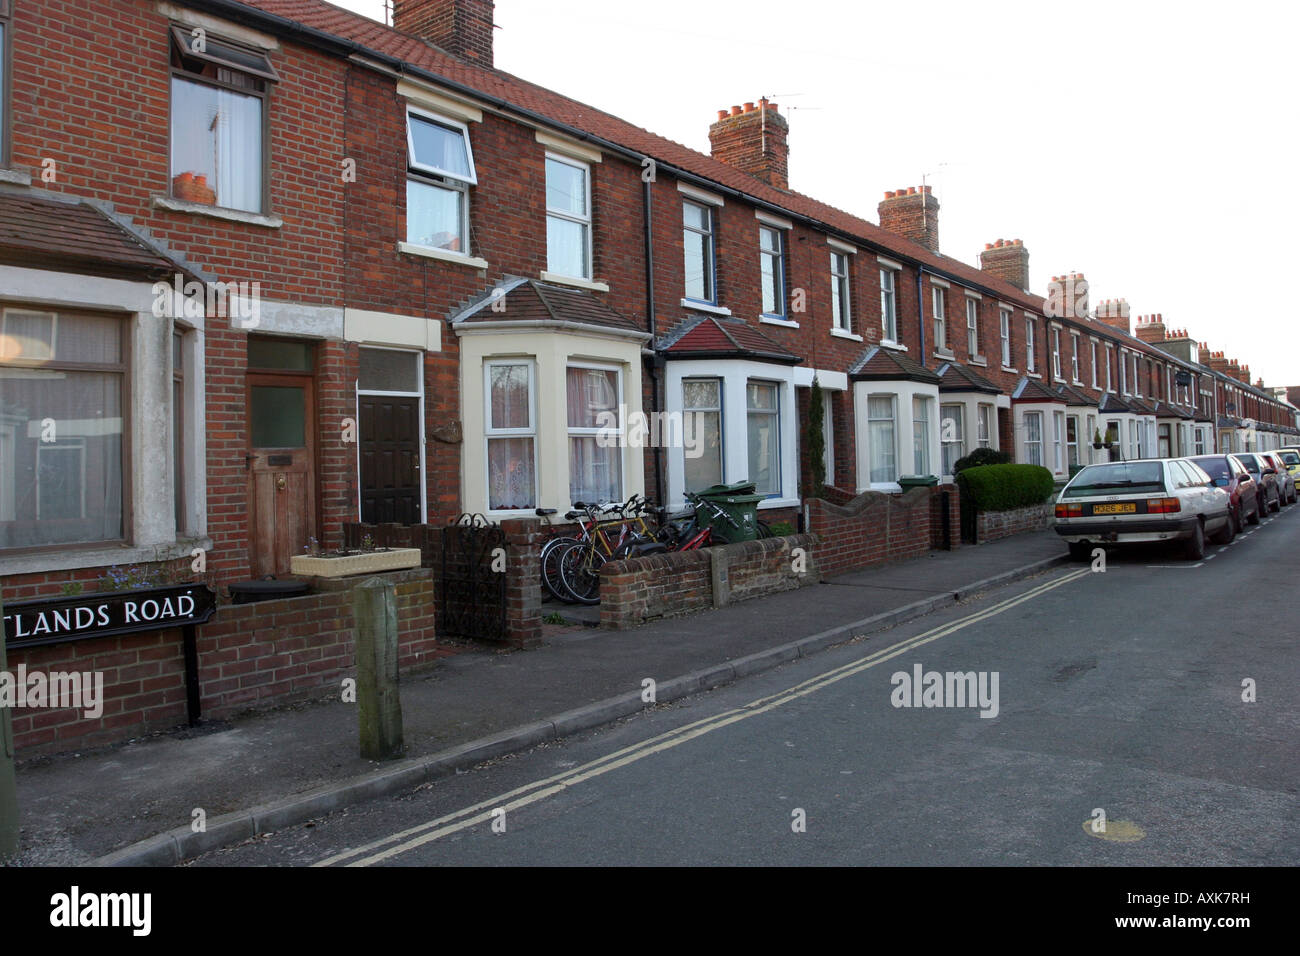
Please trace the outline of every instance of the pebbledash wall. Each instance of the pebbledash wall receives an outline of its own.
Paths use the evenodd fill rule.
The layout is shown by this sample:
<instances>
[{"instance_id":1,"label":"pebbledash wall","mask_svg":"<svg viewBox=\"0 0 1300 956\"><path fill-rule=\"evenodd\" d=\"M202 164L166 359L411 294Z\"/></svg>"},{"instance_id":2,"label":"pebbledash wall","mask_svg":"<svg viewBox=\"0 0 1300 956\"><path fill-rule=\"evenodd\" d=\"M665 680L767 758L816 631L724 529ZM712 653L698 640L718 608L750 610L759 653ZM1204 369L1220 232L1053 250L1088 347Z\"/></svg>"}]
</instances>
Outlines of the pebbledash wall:
<instances>
[{"instance_id":1,"label":"pebbledash wall","mask_svg":"<svg viewBox=\"0 0 1300 956\"><path fill-rule=\"evenodd\" d=\"M318 582L317 594L221 608L211 621L197 628L202 718L225 719L247 710L341 693L341 679L356 676L353 638L352 581ZM28 672L98 671L104 675L103 715L95 719L86 718L81 708L15 709L12 714L17 755L26 757L112 743L186 722L186 693L181 635L177 629L12 650L7 655L11 672L24 664ZM426 569L380 575L395 584L398 606L400 665L404 673L418 670L457 650L436 639L433 605L434 575Z\"/></svg>"}]
</instances>

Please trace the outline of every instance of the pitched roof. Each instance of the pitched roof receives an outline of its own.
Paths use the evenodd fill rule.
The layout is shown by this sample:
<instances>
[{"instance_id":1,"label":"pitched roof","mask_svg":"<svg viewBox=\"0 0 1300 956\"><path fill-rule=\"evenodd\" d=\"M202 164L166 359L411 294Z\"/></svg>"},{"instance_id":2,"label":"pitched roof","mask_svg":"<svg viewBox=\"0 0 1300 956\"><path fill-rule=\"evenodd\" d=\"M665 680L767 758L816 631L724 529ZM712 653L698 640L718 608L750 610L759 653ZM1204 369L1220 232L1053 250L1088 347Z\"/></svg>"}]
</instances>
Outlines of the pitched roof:
<instances>
[{"instance_id":1,"label":"pitched roof","mask_svg":"<svg viewBox=\"0 0 1300 956\"><path fill-rule=\"evenodd\" d=\"M1039 403L1043 402L1064 403L1064 399L1037 380L1022 376L1013 390L1011 397L1012 401Z\"/></svg>"},{"instance_id":2,"label":"pitched roof","mask_svg":"<svg viewBox=\"0 0 1300 956\"><path fill-rule=\"evenodd\" d=\"M895 349L878 346L872 346L866 350L856 363L850 368L849 375L851 379L862 381L890 381L907 380L939 385L941 380L936 373L925 368L903 352Z\"/></svg>"},{"instance_id":3,"label":"pitched roof","mask_svg":"<svg viewBox=\"0 0 1300 956\"><path fill-rule=\"evenodd\" d=\"M100 209L87 203L44 198L28 193L0 192L0 264L120 278L161 278L187 271L130 233Z\"/></svg>"},{"instance_id":4,"label":"pitched roof","mask_svg":"<svg viewBox=\"0 0 1300 956\"><path fill-rule=\"evenodd\" d=\"M1157 401L1154 407L1154 412L1158 417L1173 418L1177 418L1190 421L1193 417L1190 410L1169 402Z\"/></svg>"},{"instance_id":5,"label":"pitched roof","mask_svg":"<svg viewBox=\"0 0 1300 956\"><path fill-rule=\"evenodd\" d=\"M1105 413L1132 413L1132 409L1114 393L1106 391L1103 395L1098 407L1100 412Z\"/></svg>"},{"instance_id":6,"label":"pitched roof","mask_svg":"<svg viewBox=\"0 0 1300 956\"><path fill-rule=\"evenodd\" d=\"M983 392L993 394L1001 394L1001 388L970 368L954 362L946 362L936 370L940 383L940 392Z\"/></svg>"},{"instance_id":7,"label":"pitched roof","mask_svg":"<svg viewBox=\"0 0 1300 956\"><path fill-rule=\"evenodd\" d=\"M669 359L730 358L747 358L791 365L801 363L802 359L743 321L711 316L689 319L663 339L658 348Z\"/></svg>"},{"instance_id":8,"label":"pitched roof","mask_svg":"<svg viewBox=\"0 0 1300 956\"><path fill-rule=\"evenodd\" d=\"M1152 406L1147 404L1144 400L1135 396L1130 396L1126 401L1131 411L1139 415L1150 416L1155 414L1155 410Z\"/></svg>"},{"instance_id":9,"label":"pitched roof","mask_svg":"<svg viewBox=\"0 0 1300 956\"><path fill-rule=\"evenodd\" d=\"M1057 394L1064 398L1067 404L1071 406L1096 407L1098 403L1081 392L1066 384L1060 384L1056 390Z\"/></svg>"},{"instance_id":10,"label":"pitched roof","mask_svg":"<svg viewBox=\"0 0 1300 956\"><path fill-rule=\"evenodd\" d=\"M651 335L606 304L602 299L587 291L546 284L538 280L511 277L486 291L448 319L453 326L463 328L486 324L515 323L551 326L574 325L600 328L634 337L649 339Z\"/></svg>"}]
</instances>

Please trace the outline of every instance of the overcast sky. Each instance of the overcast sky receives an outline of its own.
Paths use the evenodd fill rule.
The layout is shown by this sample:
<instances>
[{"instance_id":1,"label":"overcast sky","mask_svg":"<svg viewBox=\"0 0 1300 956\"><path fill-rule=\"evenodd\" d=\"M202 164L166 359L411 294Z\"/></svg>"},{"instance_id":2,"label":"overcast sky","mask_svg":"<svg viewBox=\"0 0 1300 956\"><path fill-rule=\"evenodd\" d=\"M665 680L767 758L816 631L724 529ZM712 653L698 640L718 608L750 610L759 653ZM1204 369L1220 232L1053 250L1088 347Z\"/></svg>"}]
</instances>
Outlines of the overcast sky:
<instances>
[{"instance_id":1,"label":"overcast sky","mask_svg":"<svg viewBox=\"0 0 1300 956\"><path fill-rule=\"evenodd\" d=\"M1022 2L848 2L768 0L496 0L496 66L707 153L715 111L769 94L790 120L790 186L873 221L884 190L930 183L940 203L940 251L976 265L985 241L1021 238L1029 250L1032 290L1042 295L1052 274L1084 272L1094 301L1125 296L1134 315L1163 312L1165 323L1248 365L1269 386L1300 383L1294 226L1300 206L1295 174L1300 81L1296 43L1300 5L1288 3ZM382 20L383 0L336 0L341 5Z\"/></svg>"}]
</instances>

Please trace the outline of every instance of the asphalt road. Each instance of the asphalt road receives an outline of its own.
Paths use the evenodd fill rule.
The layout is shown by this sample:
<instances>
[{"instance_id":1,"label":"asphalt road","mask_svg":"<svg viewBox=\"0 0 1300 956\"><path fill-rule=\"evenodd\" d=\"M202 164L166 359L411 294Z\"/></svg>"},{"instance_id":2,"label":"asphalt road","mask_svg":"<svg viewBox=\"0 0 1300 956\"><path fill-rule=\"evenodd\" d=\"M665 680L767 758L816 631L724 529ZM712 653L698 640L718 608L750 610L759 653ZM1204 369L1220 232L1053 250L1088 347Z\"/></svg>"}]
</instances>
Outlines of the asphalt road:
<instances>
[{"instance_id":1,"label":"asphalt road","mask_svg":"<svg viewBox=\"0 0 1300 956\"><path fill-rule=\"evenodd\" d=\"M806 865L1239 865L1300 863L1300 632L1292 605L1300 546L1300 507L1292 506L1195 565L1162 548L1111 554L1103 573L1076 564L693 698L661 706L602 729L483 765L474 771L205 856L189 865ZM983 674L990 717L971 706L928 706L901 684L918 666L922 672ZM1255 700L1243 700L1245 681L1253 682Z\"/></svg>"}]
</instances>

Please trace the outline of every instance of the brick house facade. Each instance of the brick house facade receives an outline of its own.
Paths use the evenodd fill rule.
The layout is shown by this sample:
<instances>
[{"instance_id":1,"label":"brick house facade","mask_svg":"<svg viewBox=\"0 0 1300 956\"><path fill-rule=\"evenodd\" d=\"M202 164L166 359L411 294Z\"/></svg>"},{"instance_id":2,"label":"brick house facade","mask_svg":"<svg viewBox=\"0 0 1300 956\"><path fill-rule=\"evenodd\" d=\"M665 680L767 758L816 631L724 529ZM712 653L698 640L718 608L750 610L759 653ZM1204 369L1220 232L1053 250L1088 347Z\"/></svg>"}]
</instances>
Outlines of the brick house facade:
<instances>
[{"instance_id":1,"label":"brick house facade","mask_svg":"<svg viewBox=\"0 0 1300 956\"><path fill-rule=\"evenodd\" d=\"M317 0L65 0L57 20L33 0L3 3L7 90L0 204L30 201L95 215L117 235L96 262L52 256L40 241L51 220L32 221L0 261L4 310L0 444L0 571L7 600L50 594L124 564L186 565L197 548L217 584L287 571L287 560L311 539L337 546L345 521L443 522L465 510L505 519L586 497L624 498L635 492L675 505L686 488L746 478L759 482L770 518L794 518L811 483L803 431L813 379L825 390L828 483L847 492L894 491L905 474L948 475L953 461L977 447L1002 448L1066 477L1072 464L1097 460L1092 437L1113 429L1125 457L1290 443L1296 413L1234 363L1145 319L1132 328L1126 302L1091 304L1083 275L1054 276L1044 296L1031 293L1028 252L1021 239L987 244L977 268L939 252L939 201L927 186L886 191L874 223L788 190L789 121L766 99L717 111L708 156L492 68L490 0L397 0L395 30ZM48 416L13 399L26 375L60 359L52 328L85 330L97 354L67 359L109 399L66 395ZM621 429L639 412L692 413L699 456L678 447L605 447L598 439L600 413L615 413ZM208 299L197 309L170 298L160 310L154 283L170 274L201 287ZM92 488L88 456L107 443L121 468ZM34 461L44 418L79 424ZM95 37L74 50L65 38L73 26ZM213 285L236 291L213 307ZM111 355L93 337L126 343Z\"/></svg>"}]
</instances>

